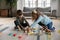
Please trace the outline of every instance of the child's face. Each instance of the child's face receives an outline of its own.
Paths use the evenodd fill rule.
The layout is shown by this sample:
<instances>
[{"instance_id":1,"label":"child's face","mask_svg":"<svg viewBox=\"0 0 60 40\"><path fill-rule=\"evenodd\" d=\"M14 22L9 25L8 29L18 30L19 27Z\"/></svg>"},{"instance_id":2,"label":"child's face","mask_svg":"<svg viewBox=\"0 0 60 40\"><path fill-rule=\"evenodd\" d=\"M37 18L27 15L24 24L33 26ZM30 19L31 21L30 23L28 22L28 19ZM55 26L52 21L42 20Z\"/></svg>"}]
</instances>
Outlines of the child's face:
<instances>
[{"instance_id":1,"label":"child's face","mask_svg":"<svg viewBox=\"0 0 60 40\"><path fill-rule=\"evenodd\" d=\"M22 15L18 17L22 18L24 16Z\"/></svg>"},{"instance_id":2,"label":"child's face","mask_svg":"<svg viewBox=\"0 0 60 40\"><path fill-rule=\"evenodd\" d=\"M33 15L34 19L37 19L37 15L33 14L35 15Z\"/></svg>"},{"instance_id":3,"label":"child's face","mask_svg":"<svg viewBox=\"0 0 60 40\"><path fill-rule=\"evenodd\" d=\"M32 16L35 21L38 17L37 15L38 15L37 11L35 9L32 13Z\"/></svg>"}]
</instances>

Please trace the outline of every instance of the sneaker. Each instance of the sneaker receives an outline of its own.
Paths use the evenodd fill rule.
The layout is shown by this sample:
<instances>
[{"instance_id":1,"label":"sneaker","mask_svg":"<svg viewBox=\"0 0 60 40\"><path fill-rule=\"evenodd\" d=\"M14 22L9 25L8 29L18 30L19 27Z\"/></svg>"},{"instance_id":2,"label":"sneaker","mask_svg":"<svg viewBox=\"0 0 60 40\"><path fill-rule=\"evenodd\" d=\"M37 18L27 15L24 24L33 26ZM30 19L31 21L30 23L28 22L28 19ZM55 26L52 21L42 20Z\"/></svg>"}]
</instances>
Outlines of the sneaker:
<instances>
[{"instance_id":1,"label":"sneaker","mask_svg":"<svg viewBox=\"0 0 60 40\"><path fill-rule=\"evenodd\" d=\"M55 31L55 27L54 27L50 29L53 33Z\"/></svg>"}]
</instances>

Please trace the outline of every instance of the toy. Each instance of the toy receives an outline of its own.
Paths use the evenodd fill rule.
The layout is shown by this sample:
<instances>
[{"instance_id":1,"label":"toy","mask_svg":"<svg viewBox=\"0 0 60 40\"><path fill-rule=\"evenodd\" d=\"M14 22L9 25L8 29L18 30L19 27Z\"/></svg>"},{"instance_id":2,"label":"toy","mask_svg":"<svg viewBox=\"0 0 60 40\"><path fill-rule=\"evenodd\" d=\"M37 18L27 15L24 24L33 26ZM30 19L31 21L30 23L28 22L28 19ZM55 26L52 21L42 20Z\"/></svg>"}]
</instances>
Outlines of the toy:
<instances>
[{"instance_id":1,"label":"toy","mask_svg":"<svg viewBox=\"0 0 60 40\"><path fill-rule=\"evenodd\" d=\"M46 32L46 36L47 36L46 40L51 40L51 32Z\"/></svg>"},{"instance_id":2,"label":"toy","mask_svg":"<svg viewBox=\"0 0 60 40\"><path fill-rule=\"evenodd\" d=\"M48 40L51 40L51 35L46 35L48 36Z\"/></svg>"},{"instance_id":3,"label":"toy","mask_svg":"<svg viewBox=\"0 0 60 40\"><path fill-rule=\"evenodd\" d=\"M12 36L12 33L7 34L10 36Z\"/></svg>"},{"instance_id":4,"label":"toy","mask_svg":"<svg viewBox=\"0 0 60 40\"><path fill-rule=\"evenodd\" d=\"M30 32L27 34L31 35L35 33L34 32Z\"/></svg>"},{"instance_id":5,"label":"toy","mask_svg":"<svg viewBox=\"0 0 60 40\"><path fill-rule=\"evenodd\" d=\"M51 32L46 32L46 34L51 35Z\"/></svg>"},{"instance_id":6,"label":"toy","mask_svg":"<svg viewBox=\"0 0 60 40\"><path fill-rule=\"evenodd\" d=\"M22 36L18 36L19 39L23 37Z\"/></svg>"},{"instance_id":7,"label":"toy","mask_svg":"<svg viewBox=\"0 0 60 40\"><path fill-rule=\"evenodd\" d=\"M17 34L13 34L14 38L16 35Z\"/></svg>"},{"instance_id":8,"label":"toy","mask_svg":"<svg viewBox=\"0 0 60 40\"><path fill-rule=\"evenodd\" d=\"M59 35L60 34L60 30L58 30Z\"/></svg>"}]
</instances>

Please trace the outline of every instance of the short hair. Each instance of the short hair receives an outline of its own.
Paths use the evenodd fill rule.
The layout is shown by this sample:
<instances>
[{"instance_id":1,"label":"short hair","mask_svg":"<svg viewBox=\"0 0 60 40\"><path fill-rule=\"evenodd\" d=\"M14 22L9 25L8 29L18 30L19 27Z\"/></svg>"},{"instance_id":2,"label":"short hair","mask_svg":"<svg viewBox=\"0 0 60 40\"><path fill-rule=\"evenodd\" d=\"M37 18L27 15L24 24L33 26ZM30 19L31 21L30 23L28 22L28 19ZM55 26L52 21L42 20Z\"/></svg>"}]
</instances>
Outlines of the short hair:
<instances>
[{"instance_id":1,"label":"short hair","mask_svg":"<svg viewBox=\"0 0 60 40\"><path fill-rule=\"evenodd\" d=\"M20 15L18 16L22 15L22 11L21 10L17 10L17 15Z\"/></svg>"}]
</instances>

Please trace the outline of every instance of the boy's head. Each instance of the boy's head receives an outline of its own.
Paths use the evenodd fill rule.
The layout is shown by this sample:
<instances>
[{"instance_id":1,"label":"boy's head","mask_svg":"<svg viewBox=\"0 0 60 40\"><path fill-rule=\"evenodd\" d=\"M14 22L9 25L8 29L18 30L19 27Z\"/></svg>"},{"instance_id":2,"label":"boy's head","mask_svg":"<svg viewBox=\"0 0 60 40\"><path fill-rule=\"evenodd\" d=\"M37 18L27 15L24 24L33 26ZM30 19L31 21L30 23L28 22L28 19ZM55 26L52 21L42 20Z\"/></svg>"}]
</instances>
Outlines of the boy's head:
<instances>
[{"instance_id":1,"label":"boy's head","mask_svg":"<svg viewBox=\"0 0 60 40\"><path fill-rule=\"evenodd\" d=\"M17 10L17 15L20 16L22 15L22 11L21 10Z\"/></svg>"}]
</instances>

